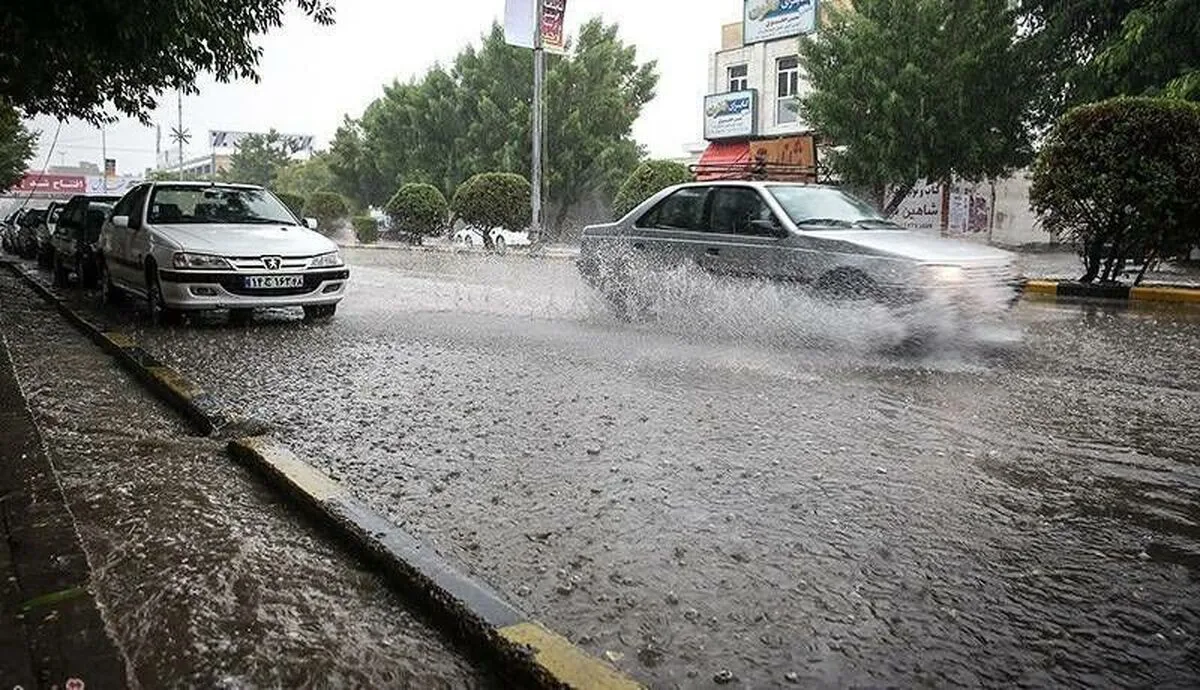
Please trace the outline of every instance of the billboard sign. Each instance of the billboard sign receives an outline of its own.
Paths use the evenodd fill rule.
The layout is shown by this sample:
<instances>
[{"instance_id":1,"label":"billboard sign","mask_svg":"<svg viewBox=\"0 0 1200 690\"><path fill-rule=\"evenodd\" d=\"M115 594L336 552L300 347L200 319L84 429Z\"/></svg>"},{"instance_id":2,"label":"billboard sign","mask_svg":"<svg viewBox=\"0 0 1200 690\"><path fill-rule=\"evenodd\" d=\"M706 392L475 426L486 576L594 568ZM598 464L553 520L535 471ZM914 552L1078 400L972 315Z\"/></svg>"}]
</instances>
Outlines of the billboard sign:
<instances>
[{"instance_id":1,"label":"billboard sign","mask_svg":"<svg viewBox=\"0 0 1200 690\"><path fill-rule=\"evenodd\" d=\"M504 29L506 42L511 45L533 49L535 27L540 23L535 20L538 0L506 0ZM540 22L544 49L548 52L562 54L566 52L565 15L567 0L542 0L542 17Z\"/></svg>"},{"instance_id":2,"label":"billboard sign","mask_svg":"<svg viewBox=\"0 0 1200 690\"><path fill-rule=\"evenodd\" d=\"M734 92L706 96L704 104L705 117L704 128L704 138L711 141L734 138L749 138L757 133L757 118L758 104L757 93L754 89Z\"/></svg>"},{"instance_id":3,"label":"billboard sign","mask_svg":"<svg viewBox=\"0 0 1200 690\"><path fill-rule=\"evenodd\" d=\"M12 190L16 192L43 194L80 194L85 192L87 185L85 176L76 175L43 174L35 172L27 172Z\"/></svg>"},{"instance_id":4,"label":"billboard sign","mask_svg":"<svg viewBox=\"0 0 1200 690\"><path fill-rule=\"evenodd\" d=\"M745 0L743 24L743 44L749 44L791 37L813 32L816 26L816 18L817 0Z\"/></svg>"},{"instance_id":5,"label":"billboard sign","mask_svg":"<svg viewBox=\"0 0 1200 690\"><path fill-rule=\"evenodd\" d=\"M270 136L265 133L261 133L230 131L209 131L209 143L211 149L224 148L237 148L245 138L252 135L263 136ZM314 137L310 135L300 135L280 134L279 136L287 153L292 154L302 151L310 150L312 146Z\"/></svg>"}]
</instances>

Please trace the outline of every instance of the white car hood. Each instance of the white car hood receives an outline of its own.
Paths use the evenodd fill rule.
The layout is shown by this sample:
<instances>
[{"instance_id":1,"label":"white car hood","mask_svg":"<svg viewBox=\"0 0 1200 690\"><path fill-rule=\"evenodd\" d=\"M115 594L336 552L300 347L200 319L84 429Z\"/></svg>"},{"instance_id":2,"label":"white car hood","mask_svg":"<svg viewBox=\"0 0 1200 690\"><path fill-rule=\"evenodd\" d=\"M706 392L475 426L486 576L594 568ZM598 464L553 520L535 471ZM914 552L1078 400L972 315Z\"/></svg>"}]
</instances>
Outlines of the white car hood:
<instances>
[{"instance_id":1,"label":"white car hood","mask_svg":"<svg viewBox=\"0 0 1200 690\"><path fill-rule=\"evenodd\" d=\"M951 263L966 262L1000 263L1013 261L1013 254L997 248L965 241L937 237L909 230L829 230L803 233L807 236L845 242L880 253L907 258L920 262L937 263L947 262Z\"/></svg>"},{"instance_id":2,"label":"white car hood","mask_svg":"<svg viewBox=\"0 0 1200 690\"><path fill-rule=\"evenodd\" d=\"M276 224L171 224L153 226L153 230L163 239L184 251L232 257L255 257L267 255L306 257L336 251L338 246L327 237L301 226Z\"/></svg>"}]
</instances>

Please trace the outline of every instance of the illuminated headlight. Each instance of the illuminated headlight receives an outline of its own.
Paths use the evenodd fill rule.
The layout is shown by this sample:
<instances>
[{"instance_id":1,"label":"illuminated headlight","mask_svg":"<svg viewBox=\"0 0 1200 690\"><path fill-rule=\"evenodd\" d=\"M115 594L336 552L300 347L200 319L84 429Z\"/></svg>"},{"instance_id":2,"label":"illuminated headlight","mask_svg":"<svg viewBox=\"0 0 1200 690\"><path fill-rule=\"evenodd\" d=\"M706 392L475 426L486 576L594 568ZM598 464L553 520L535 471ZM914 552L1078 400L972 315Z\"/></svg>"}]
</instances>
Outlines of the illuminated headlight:
<instances>
[{"instance_id":1,"label":"illuminated headlight","mask_svg":"<svg viewBox=\"0 0 1200 690\"><path fill-rule=\"evenodd\" d=\"M176 252L173 257L173 263L176 269L231 269L232 267L227 260L219 256L181 252Z\"/></svg>"},{"instance_id":2,"label":"illuminated headlight","mask_svg":"<svg viewBox=\"0 0 1200 690\"><path fill-rule=\"evenodd\" d=\"M932 282L944 284L960 283L964 281L965 273L961 266L947 265L927 265L923 267L926 278Z\"/></svg>"},{"instance_id":3,"label":"illuminated headlight","mask_svg":"<svg viewBox=\"0 0 1200 690\"><path fill-rule=\"evenodd\" d=\"M330 253L320 255L312 259L308 268L314 268L337 267L342 266L343 262L339 253L335 251Z\"/></svg>"}]
</instances>

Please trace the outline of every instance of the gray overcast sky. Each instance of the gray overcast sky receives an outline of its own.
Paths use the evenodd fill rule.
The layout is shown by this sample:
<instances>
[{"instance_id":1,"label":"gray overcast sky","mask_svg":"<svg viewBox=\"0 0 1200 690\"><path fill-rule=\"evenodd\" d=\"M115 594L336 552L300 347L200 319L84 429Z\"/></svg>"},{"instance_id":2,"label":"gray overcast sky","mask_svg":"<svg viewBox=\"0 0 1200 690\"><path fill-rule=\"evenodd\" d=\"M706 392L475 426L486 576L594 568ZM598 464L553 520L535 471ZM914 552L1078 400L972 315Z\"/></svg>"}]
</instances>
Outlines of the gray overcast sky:
<instances>
[{"instance_id":1,"label":"gray overcast sky","mask_svg":"<svg viewBox=\"0 0 1200 690\"><path fill-rule=\"evenodd\" d=\"M282 28L262 38L261 83L217 84L210 79L201 79L200 94L184 100L184 124L193 134L191 153L203 154L208 130L266 131L272 127L282 132L315 135L320 148L328 142L345 114L357 117L382 91L382 85L420 75L435 63L448 64L463 46L475 42L503 14L504 0L465 0L434 2L398 2L394 0L336 0L337 24L321 28L293 10ZM721 24L739 20L742 0L568 0L568 29L573 35L582 22L597 15L620 23L622 39L637 46L639 60L657 59L660 76L658 94L635 126L634 134L654 155L679 156L684 145L701 139L701 105L707 86L707 59L719 46ZM123 121L107 129L109 156L117 159L119 173L139 172L154 163L155 132L132 121ZM77 122L65 123L50 163L73 165L82 159L102 163L100 131ZM51 118L37 118L32 125L42 132L39 151L30 168L42 168L56 124ZM176 122L174 94L167 94L153 120L163 127L163 147L171 146L166 133Z\"/></svg>"}]
</instances>

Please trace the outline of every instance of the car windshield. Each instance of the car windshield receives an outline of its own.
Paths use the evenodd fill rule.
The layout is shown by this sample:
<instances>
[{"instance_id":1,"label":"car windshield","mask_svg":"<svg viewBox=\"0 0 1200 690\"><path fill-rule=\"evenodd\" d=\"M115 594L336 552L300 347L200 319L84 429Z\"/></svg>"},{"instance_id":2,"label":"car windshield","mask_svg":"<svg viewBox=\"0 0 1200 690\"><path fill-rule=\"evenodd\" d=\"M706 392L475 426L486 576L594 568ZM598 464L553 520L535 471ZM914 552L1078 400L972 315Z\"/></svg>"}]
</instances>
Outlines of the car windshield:
<instances>
[{"instance_id":1,"label":"car windshield","mask_svg":"<svg viewBox=\"0 0 1200 690\"><path fill-rule=\"evenodd\" d=\"M801 227L872 229L895 229L901 226L883 218L866 202L835 188L811 186L769 186L768 189L794 223Z\"/></svg>"},{"instance_id":2,"label":"car windshield","mask_svg":"<svg viewBox=\"0 0 1200 690\"><path fill-rule=\"evenodd\" d=\"M296 225L297 221L290 211L271 193L263 189L214 186L157 186L151 196L147 221L156 224L238 224L255 223Z\"/></svg>"}]
</instances>

